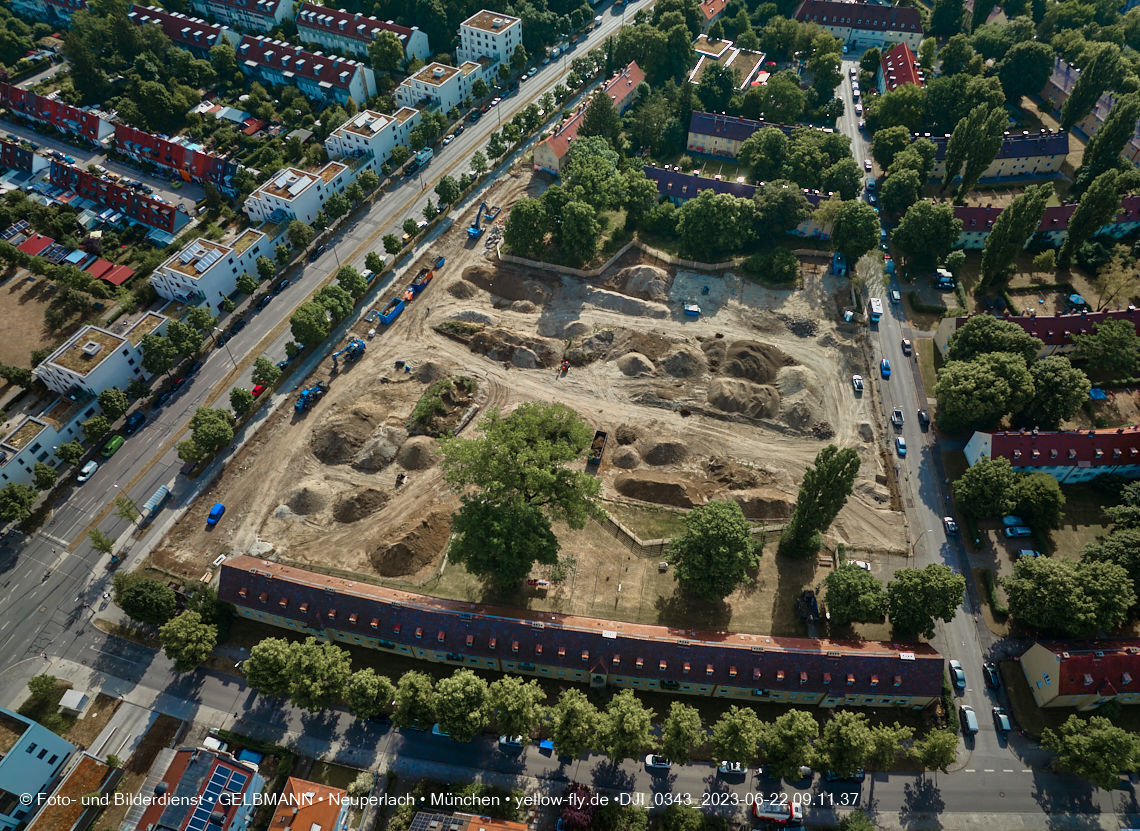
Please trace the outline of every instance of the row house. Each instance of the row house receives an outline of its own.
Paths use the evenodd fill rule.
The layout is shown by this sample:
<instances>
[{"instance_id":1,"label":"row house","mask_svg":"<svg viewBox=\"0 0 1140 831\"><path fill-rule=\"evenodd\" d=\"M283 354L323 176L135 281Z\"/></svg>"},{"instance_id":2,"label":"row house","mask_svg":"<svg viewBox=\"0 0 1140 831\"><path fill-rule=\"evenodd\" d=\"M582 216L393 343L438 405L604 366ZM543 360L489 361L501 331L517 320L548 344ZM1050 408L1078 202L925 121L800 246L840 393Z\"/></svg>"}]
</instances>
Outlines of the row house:
<instances>
[{"instance_id":1,"label":"row house","mask_svg":"<svg viewBox=\"0 0 1140 831\"><path fill-rule=\"evenodd\" d=\"M1131 305L1126 308L1098 311L1086 311L1054 316L1026 314L1001 318L1019 326L1029 334L1041 340L1043 345L1037 357L1069 354L1076 350L1072 335L1092 333L1096 326L1107 321L1125 321L1133 324L1140 336L1140 310ZM943 318L935 334L934 342L944 358L948 353L950 340L957 330L968 321L967 317Z\"/></svg>"},{"instance_id":2,"label":"row house","mask_svg":"<svg viewBox=\"0 0 1140 831\"><path fill-rule=\"evenodd\" d=\"M6 795L0 802L0 831L7 831L26 826L54 788L54 784L78 748L35 721L0 706L0 723L6 735L5 752L0 758L0 792ZM32 804L24 804L18 797L23 794L45 797L32 799Z\"/></svg>"},{"instance_id":3,"label":"row house","mask_svg":"<svg viewBox=\"0 0 1140 831\"><path fill-rule=\"evenodd\" d=\"M373 69L357 61L319 52L310 52L282 41L247 35L240 41L237 51L238 64L244 73L254 79L273 86L281 85L294 86L309 98L319 101L334 100L343 104L350 98L361 104L376 94L376 83Z\"/></svg>"},{"instance_id":4,"label":"row house","mask_svg":"<svg viewBox=\"0 0 1140 831\"><path fill-rule=\"evenodd\" d=\"M89 828L103 810L103 799L109 802L126 773L122 768L112 766L85 750L74 755L51 799L47 801L35 816L30 825L26 825L26 831L76 831ZM79 696L80 701L86 702L88 697L75 689L65 694L61 702L63 713L75 713L69 707L68 696ZM90 800L97 794L101 800Z\"/></svg>"},{"instance_id":5,"label":"row house","mask_svg":"<svg viewBox=\"0 0 1140 831\"><path fill-rule=\"evenodd\" d=\"M203 20L153 6L132 5L128 17L137 25L151 24L159 26L167 37L176 45L191 52L197 58L209 60L210 49L226 41L236 48L240 40L240 35L234 30L225 26L213 25Z\"/></svg>"},{"instance_id":6,"label":"row house","mask_svg":"<svg viewBox=\"0 0 1140 831\"><path fill-rule=\"evenodd\" d=\"M123 220L133 224L137 223L167 235L174 235L189 222L189 216L172 204L159 200L72 165L55 161L51 161L50 182L55 186L96 202L114 213L107 219L113 224L121 224Z\"/></svg>"},{"instance_id":7,"label":"row house","mask_svg":"<svg viewBox=\"0 0 1140 831\"><path fill-rule=\"evenodd\" d=\"M1019 664L1038 707L1072 707L1080 711L1092 710L1110 701L1117 701L1121 704L1140 704L1140 640L1134 639L1041 641L1030 647L1019 659Z\"/></svg>"},{"instance_id":8,"label":"row house","mask_svg":"<svg viewBox=\"0 0 1140 831\"><path fill-rule=\"evenodd\" d=\"M916 57L906 43L899 43L883 53L880 60L880 67L877 74L877 83L880 93L890 92L905 84L910 83L919 87L923 87L923 76Z\"/></svg>"},{"instance_id":9,"label":"row house","mask_svg":"<svg viewBox=\"0 0 1140 831\"><path fill-rule=\"evenodd\" d=\"M168 829L186 829L192 831L248 831L259 805L263 804L262 794L266 784L254 762L242 761L225 751L202 748L184 747L177 750L163 749L156 759L147 781L153 788L152 792L140 794L146 798L142 812L132 811L121 827L137 831L164 831ZM311 831L315 826L276 826L277 829L294 828L298 831ZM341 831L331 826L328 831ZM154 798L158 793L165 798Z\"/></svg>"},{"instance_id":10,"label":"row house","mask_svg":"<svg viewBox=\"0 0 1140 831\"><path fill-rule=\"evenodd\" d=\"M351 803L345 790L328 785L290 776L287 781L268 828L283 831L288 828L300 831L348 831L349 809ZM442 826L436 826L437 830L442 831Z\"/></svg>"},{"instance_id":11,"label":"row house","mask_svg":"<svg viewBox=\"0 0 1140 831\"><path fill-rule=\"evenodd\" d=\"M1042 129L1034 133L1023 131L1019 134L1006 131L999 152L980 177L982 181L1020 177L1042 177L1058 174L1069 149L1067 132ZM936 145L936 153L932 179L941 181L945 174L945 158L950 135L936 136L922 134ZM913 138L918 138L920 134L915 133Z\"/></svg>"},{"instance_id":12,"label":"row house","mask_svg":"<svg viewBox=\"0 0 1140 831\"><path fill-rule=\"evenodd\" d=\"M712 23L721 18L724 11L728 4L728 0L704 0L699 5L699 10L701 14L701 23L703 32L707 32Z\"/></svg>"},{"instance_id":13,"label":"row house","mask_svg":"<svg viewBox=\"0 0 1140 831\"><path fill-rule=\"evenodd\" d=\"M1044 100L1048 102L1054 115L1059 115L1061 107L1068 98L1080 75L1080 69L1058 57L1055 61L1053 71L1041 95ZM1116 97L1110 92L1105 92L1096 101L1088 114L1072 128L1087 137L1091 137L1100 129L1116 101ZM1135 165L1140 165L1140 122L1136 131L1127 144L1122 154Z\"/></svg>"},{"instance_id":14,"label":"row house","mask_svg":"<svg viewBox=\"0 0 1140 831\"><path fill-rule=\"evenodd\" d=\"M276 29L288 18L293 18L294 0L192 0L193 8L205 17L211 17L221 24L244 31L270 32Z\"/></svg>"},{"instance_id":15,"label":"row house","mask_svg":"<svg viewBox=\"0 0 1140 831\"><path fill-rule=\"evenodd\" d=\"M79 139L94 144L99 144L114 133L115 114L91 108L81 109L67 104L60 100L58 90L46 97L5 82L0 82L0 105L8 109L14 114L31 120L49 125L67 134L69 141Z\"/></svg>"},{"instance_id":16,"label":"row house","mask_svg":"<svg viewBox=\"0 0 1140 831\"><path fill-rule=\"evenodd\" d=\"M436 663L588 684L593 688L616 687L762 702L792 703L832 708L839 706L923 708L941 695L944 661L930 646L800 639L677 629L451 601L323 575L243 555L231 559L221 566L219 598L235 605L240 616L332 642L359 645Z\"/></svg>"},{"instance_id":17,"label":"row house","mask_svg":"<svg viewBox=\"0 0 1140 831\"><path fill-rule=\"evenodd\" d=\"M554 132L535 147L533 161L535 170L559 175L562 164L565 160L572 142L576 137L589 102L582 104L571 118L557 126ZM644 73L635 61L606 82L602 92L610 97L615 110L619 115L625 112L635 101L639 84L645 80Z\"/></svg>"},{"instance_id":18,"label":"row house","mask_svg":"<svg viewBox=\"0 0 1140 831\"><path fill-rule=\"evenodd\" d=\"M179 136L172 139L151 134L121 123L115 126L115 147L117 151L139 162L148 163L164 169L184 180L202 183L209 182L231 196L238 192L232 182L240 167L236 159L228 158L208 152L189 138Z\"/></svg>"},{"instance_id":19,"label":"row house","mask_svg":"<svg viewBox=\"0 0 1140 831\"><path fill-rule=\"evenodd\" d=\"M481 79L490 86L495 80L490 59L483 58L479 61L467 61L456 67L434 62L424 67L413 75L405 79L396 89L394 95L397 103L404 107L446 112L463 104L471 95L475 81Z\"/></svg>"},{"instance_id":20,"label":"row house","mask_svg":"<svg viewBox=\"0 0 1140 831\"><path fill-rule=\"evenodd\" d=\"M101 412L97 400L83 393L76 393L74 400L64 397L53 399L41 413L20 418L0 441L0 487L10 484L34 485L34 465L41 462L55 469L61 463L54 453L55 448L66 443L85 440L82 422ZM0 800L0 819L4 812L4 805ZM0 830L5 827L0 821Z\"/></svg>"},{"instance_id":21,"label":"row house","mask_svg":"<svg viewBox=\"0 0 1140 831\"><path fill-rule=\"evenodd\" d=\"M977 249L983 248L994 222L1002 209L987 205L983 207L955 206L955 217L962 221L963 227L955 247ZM1072 215L1077 208L1076 204L1046 207L1035 236L1052 247L1060 247L1067 237L1068 225ZM1116 217L1097 231L1094 237L1110 237L1118 240L1140 228L1140 196L1124 197Z\"/></svg>"},{"instance_id":22,"label":"row house","mask_svg":"<svg viewBox=\"0 0 1140 831\"><path fill-rule=\"evenodd\" d=\"M260 256L273 257L274 246L264 233L249 227L232 244L225 244L202 238L194 240L181 251L173 255L155 269L149 282L161 297L189 304L202 303L208 308L219 308L223 300L235 292L237 280L245 273L257 275L256 261Z\"/></svg>"},{"instance_id":23,"label":"row house","mask_svg":"<svg viewBox=\"0 0 1140 831\"><path fill-rule=\"evenodd\" d=\"M744 182L702 177L695 173L682 172L677 168L646 166L644 170L646 177L656 184L660 198L679 206L690 199L697 197L701 191L710 189L719 194L729 194L738 198L752 199L758 187ZM802 237L816 237L826 239L830 237L830 229L819 225L813 217L809 217L789 233ZM814 210L820 201L829 198L830 194L815 190L804 189L803 194Z\"/></svg>"},{"instance_id":24,"label":"row house","mask_svg":"<svg viewBox=\"0 0 1140 831\"><path fill-rule=\"evenodd\" d=\"M806 0L794 11L794 19L803 23L816 23L854 50L862 50L873 47L880 48L889 43L905 43L912 52L917 50L923 38L922 22L917 8L874 4L861 2L850 3L833 0Z\"/></svg>"},{"instance_id":25,"label":"row house","mask_svg":"<svg viewBox=\"0 0 1140 831\"><path fill-rule=\"evenodd\" d=\"M417 27L406 27L397 25L392 21L381 21L373 17L305 2L300 5L296 21L299 36L303 41L342 53L353 53L367 56L370 44L385 31L393 33L401 43L406 61L417 59L427 59L431 54L426 34Z\"/></svg>"},{"instance_id":26,"label":"row house","mask_svg":"<svg viewBox=\"0 0 1140 831\"><path fill-rule=\"evenodd\" d=\"M697 61L687 77L690 83L698 85L707 68L715 64L735 71L738 82L736 89L741 92L747 91L750 87L765 82L769 74L762 71L765 54L737 48L729 40L711 40L704 34L700 34L694 43Z\"/></svg>"},{"instance_id":27,"label":"row house","mask_svg":"<svg viewBox=\"0 0 1140 831\"><path fill-rule=\"evenodd\" d=\"M288 222L294 219L311 225L332 193L343 193L348 184L355 180L356 170L345 162L331 161L315 173L294 168L287 168L276 173L271 180L262 185L246 199L243 208L252 223L274 223L280 230L270 241L276 243L276 237L283 233Z\"/></svg>"},{"instance_id":28,"label":"row house","mask_svg":"<svg viewBox=\"0 0 1140 831\"><path fill-rule=\"evenodd\" d=\"M356 171L357 178L362 170L369 169L379 174L396 146L407 145L410 138L410 132L420 122L420 112L414 108L403 107L392 116L368 110L362 110L331 133L323 143L330 159L360 158L363 162Z\"/></svg>"},{"instance_id":29,"label":"row house","mask_svg":"<svg viewBox=\"0 0 1140 831\"><path fill-rule=\"evenodd\" d=\"M775 127L788 136L796 129L818 129L801 125L776 123L706 112L694 111L691 116L686 149L689 154L717 158L737 158L742 144L757 131L770 127ZM823 128L823 133L835 132L831 128Z\"/></svg>"},{"instance_id":30,"label":"row house","mask_svg":"<svg viewBox=\"0 0 1140 831\"><path fill-rule=\"evenodd\" d=\"M70 26L71 15L75 12L88 10L87 0L10 0L10 8L12 12L33 20L45 22L50 25L66 28Z\"/></svg>"},{"instance_id":31,"label":"row house","mask_svg":"<svg viewBox=\"0 0 1140 831\"><path fill-rule=\"evenodd\" d=\"M46 158L36 153L27 143L10 141L6 139L0 139L0 167L36 174L48 167L49 163Z\"/></svg>"},{"instance_id":32,"label":"row house","mask_svg":"<svg viewBox=\"0 0 1140 831\"><path fill-rule=\"evenodd\" d=\"M53 391L65 397L96 396L104 390L114 387L125 389L134 380L147 380L150 376L141 366L141 341L146 334L164 334L168 321L165 316L151 312L144 315L122 334L116 334L98 326L85 325L32 370L33 375Z\"/></svg>"},{"instance_id":33,"label":"row house","mask_svg":"<svg viewBox=\"0 0 1140 831\"><path fill-rule=\"evenodd\" d=\"M1140 478L1140 427L1130 426L1113 429L1079 431L1041 431L1037 429L989 433L975 432L965 446L964 453L971 467L982 459L1007 459L1015 472L1048 474L1062 484L1085 482L1105 474L1117 474L1129 479Z\"/></svg>"},{"instance_id":34,"label":"row house","mask_svg":"<svg viewBox=\"0 0 1140 831\"><path fill-rule=\"evenodd\" d=\"M456 51L456 63L478 62L483 58L489 59L492 68L501 63L509 63L517 48L522 45L522 26L520 18L497 12L481 10L463 22L459 29L460 42Z\"/></svg>"}]
</instances>

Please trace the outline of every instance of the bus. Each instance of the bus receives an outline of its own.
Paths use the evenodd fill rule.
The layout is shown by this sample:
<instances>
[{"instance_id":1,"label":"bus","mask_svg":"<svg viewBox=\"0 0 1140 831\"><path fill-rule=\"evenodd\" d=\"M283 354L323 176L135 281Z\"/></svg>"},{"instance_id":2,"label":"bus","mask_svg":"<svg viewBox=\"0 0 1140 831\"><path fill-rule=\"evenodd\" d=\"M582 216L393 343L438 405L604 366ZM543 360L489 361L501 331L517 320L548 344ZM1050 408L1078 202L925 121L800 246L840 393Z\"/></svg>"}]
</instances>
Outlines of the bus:
<instances>
[{"instance_id":1,"label":"bus","mask_svg":"<svg viewBox=\"0 0 1140 831\"><path fill-rule=\"evenodd\" d=\"M881 318L883 311L881 300L878 298L871 298L869 302L870 310L870 318L872 322L877 322Z\"/></svg>"}]
</instances>

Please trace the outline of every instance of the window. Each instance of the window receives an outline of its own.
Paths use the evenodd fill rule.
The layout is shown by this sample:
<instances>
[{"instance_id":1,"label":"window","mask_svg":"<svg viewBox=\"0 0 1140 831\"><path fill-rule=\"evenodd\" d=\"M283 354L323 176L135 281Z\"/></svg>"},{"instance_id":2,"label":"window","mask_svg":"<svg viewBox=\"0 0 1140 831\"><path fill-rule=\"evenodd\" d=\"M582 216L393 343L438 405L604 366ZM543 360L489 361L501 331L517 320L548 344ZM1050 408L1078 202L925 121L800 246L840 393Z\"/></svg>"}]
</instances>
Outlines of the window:
<instances>
[{"instance_id":1,"label":"window","mask_svg":"<svg viewBox=\"0 0 1140 831\"><path fill-rule=\"evenodd\" d=\"M38 745L35 743L31 743L27 749L26 752L30 754L30 753L34 752Z\"/></svg>"}]
</instances>

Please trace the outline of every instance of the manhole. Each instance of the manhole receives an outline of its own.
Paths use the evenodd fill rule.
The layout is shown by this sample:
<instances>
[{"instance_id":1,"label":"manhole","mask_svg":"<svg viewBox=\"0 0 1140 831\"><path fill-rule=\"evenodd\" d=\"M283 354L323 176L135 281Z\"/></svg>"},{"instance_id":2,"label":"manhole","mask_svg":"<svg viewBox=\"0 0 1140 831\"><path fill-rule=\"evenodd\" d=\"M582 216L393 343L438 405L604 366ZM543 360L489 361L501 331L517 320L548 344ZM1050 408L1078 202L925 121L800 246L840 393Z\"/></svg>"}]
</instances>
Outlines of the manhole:
<instances>
[{"instance_id":1,"label":"manhole","mask_svg":"<svg viewBox=\"0 0 1140 831\"><path fill-rule=\"evenodd\" d=\"M40 613L42 613L46 611L46 606L41 606L38 611Z\"/></svg>"}]
</instances>

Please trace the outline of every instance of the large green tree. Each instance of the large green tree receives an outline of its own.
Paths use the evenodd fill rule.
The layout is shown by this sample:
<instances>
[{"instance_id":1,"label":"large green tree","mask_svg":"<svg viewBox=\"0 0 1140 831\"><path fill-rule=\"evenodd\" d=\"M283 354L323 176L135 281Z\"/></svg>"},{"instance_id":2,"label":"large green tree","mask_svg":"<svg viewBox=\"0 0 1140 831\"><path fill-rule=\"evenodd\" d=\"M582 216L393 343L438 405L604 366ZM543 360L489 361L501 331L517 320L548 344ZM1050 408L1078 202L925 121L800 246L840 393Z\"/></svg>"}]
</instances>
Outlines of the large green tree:
<instances>
[{"instance_id":1,"label":"large green tree","mask_svg":"<svg viewBox=\"0 0 1140 831\"><path fill-rule=\"evenodd\" d=\"M251 648L249 656L245 661L243 667L247 683L263 695L274 697L288 694L291 683L289 667L294 644L283 638L265 638Z\"/></svg>"},{"instance_id":2,"label":"large green tree","mask_svg":"<svg viewBox=\"0 0 1140 831\"><path fill-rule=\"evenodd\" d=\"M824 598L833 625L844 626L856 622L869 622L882 618L887 610L887 599L883 587L871 573L851 563L845 563L828 575L824 580L825 592Z\"/></svg>"},{"instance_id":3,"label":"large green tree","mask_svg":"<svg viewBox=\"0 0 1140 831\"><path fill-rule=\"evenodd\" d=\"M157 581L142 578L132 579L126 575L120 579L118 572L114 584L114 602L130 617L138 622L154 626L161 626L174 617L176 610L176 595L170 587Z\"/></svg>"},{"instance_id":4,"label":"large green tree","mask_svg":"<svg viewBox=\"0 0 1140 831\"><path fill-rule=\"evenodd\" d=\"M650 733L655 712L645 707L631 689L624 689L611 698L605 710L600 716L596 738L597 745L613 763L618 764L629 758L637 758L651 744Z\"/></svg>"},{"instance_id":5,"label":"large green tree","mask_svg":"<svg viewBox=\"0 0 1140 831\"><path fill-rule=\"evenodd\" d=\"M868 252L877 248L881 226L878 213L869 205L861 201L845 201L836 213L832 235L832 241L836 249L843 254L852 273L859 260Z\"/></svg>"},{"instance_id":6,"label":"large green tree","mask_svg":"<svg viewBox=\"0 0 1140 831\"><path fill-rule=\"evenodd\" d=\"M841 710L834 713L824 726L822 736L815 746L816 758L816 766L835 774L845 777L850 777L862 770L872 746L872 731L865 715L851 710Z\"/></svg>"},{"instance_id":7,"label":"large green tree","mask_svg":"<svg viewBox=\"0 0 1140 831\"><path fill-rule=\"evenodd\" d=\"M924 184L918 172L910 169L905 169L889 176L884 183L880 195L881 203L883 210L892 215L902 215L914 204L918 201L921 196Z\"/></svg>"},{"instance_id":8,"label":"large green tree","mask_svg":"<svg viewBox=\"0 0 1140 831\"><path fill-rule=\"evenodd\" d=\"M1070 196L1079 196L1095 179L1108 170L1119 168L1122 163L1121 154L1135 133L1137 123L1140 119L1140 95L1130 94L1116 100L1099 130L1094 133L1084 151L1082 166L1077 170Z\"/></svg>"},{"instance_id":9,"label":"large green tree","mask_svg":"<svg viewBox=\"0 0 1140 831\"><path fill-rule=\"evenodd\" d=\"M924 200L912 204L891 236L891 244L911 262L922 267L931 267L945 256L958 239L962 228L962 221L954 216L953 206L946 203L935 204Z\"/></svg>"},{"instance_id":10,"label":"large green tree","mask_svg":"<svg viewBox=\"0 0 1140 831\"><path fill-rule=\"evenodd\" d=\"M331 331L331 322L324 306L316 302L309 301L298 306L290 318L291 333L295 342L310 346L320 343L328 337Z\"/></svg>"},{"instance_id":11,"label":"large green tree","mask_svg":"<svg viewBox=\"0 0 1140 831\"><path fill-rule=\"evenodd\" d=\"M387 676L379 675L370 666L352 673L346 692L346 701L350 712L359 719L367 719L377 716L387 707L393 699L395 687Z\"/></svg>"},{"instance_id":12,"label":"large green tree","mask_svg":"<svg viewBox=\"0 0 1140 831\"><path fill-rule=\"evenodd\" d=\"M778 127L770 126L756 131L743 142L738 153L738 161L751 172L754 182L769 182L780 178L788 153L789 141L786 135Z\"/></svg>"},{"instance_id":13,"label":"large green tree","mask_svg":"<svg viewBox=\"0 0 1140 831\"><path fill-rule=\"evenodd\" d=\"M1119 47L1112 43L1103 43L1089 62L1082 70L1076 83L1061 108L1060 119L1060 128L1067 132L1085 118L1101 95L1116 84L1122 77L1123 67Z\"/></svg>"},{"instance_id":14,"label":"large green tree","mask_svg":"<svg viewBox=\"0 0 1140 831\"><path fill-rule=\"evenodd\" d=\"M705 742L706 736L700 713L696 708L674 701L671 705L662 727L661 752L665 757L680 765L687 764L694 749Z\"/></svg>"},{"instance_id":15,"label":"large green tree","mask_svg":"<svg viewBox=\"0 0 1140 831\"><path fill-rule=\"evenodd\" d=\"M729 500L716 500L694 508L684 518L686 532L674 540L669 550L669 557L674 565L674 577L684 589L709 602L721 601L741 585L747 585L752 582L748 575L759 563L763 542L753 536L751 527L737 502Z\"/></svg>"},{"instance_id":16,"label":"large green tree","mask_svg":"<svg viewBox=\"0 0 1140 831\"><path fill-rule=\"evenodd\" d=\"M291 702L296 706L314 713L327 709L342 699L346 694L352 674L350 654L335 644L319 642L315 637L308 637L303 643L295 644L290 653L288 668L290 682L289 693Z\"/></svg>"},{"instance_id":17,"label":"large green tree","mask_svg":"<svg viewBox=\"0 0 1140 831\"><path fill-rule=\"evenodd\" d=\"M1140 741L1136 734L1116 726L1107 718L1095 715L1086 719L1073 713L1057 731L1047 728L1042 733L1042 745L1057 754L1064 769L1077 775L1108 791L1116 789L1121 783L1121 772L1135 770L1140 754Z\"/></svg>"},{"instance_id":18,"label":"large green tree","mask_svg":"<svg viewBox=\"0 0 1140 831\"><path fill-rule=\"evenodd\" d=\"M526 681L516 676L506 675L490 684L487 696L487 705L502 735L513 736L522 736L525 742L536 728L542 723L546 710L542 703L547 695L535 680Z\"/></svg>"},{"instance_id":19,"label":"large green tree","mask_svg":"<svg viewBox=\"0 0 1140 831\"><path fill-rule=\"evenodd\" d=\"M907 569L898 571L887 587L888 605L891 621L896 630L904 634L920 634L928 639L934 636L936 618L948 623L953 620L965 590L965 579L947 566L940 564L931 564L922 569Z\"/></svg>"},{"instance_id":20,"label":"large green tree","mask_svg":"<svg viewBox=\"0 0 1140 831\"><path fill-rule=\"evenodd\" d=\"M574 688L567 688L562 691L557 702L547 713L547 722L555 751L561 756L577 757L593 746L598 734L601 717L597 709L581 690Z\"/></svg>"},{"instance_id":21,"label":"large green tree","mask_svg":"<svg viewBox=\"0 0 1140 831\"><path fill-rule=\"evenodd\" d=\"M866 764L878 770L890 770L901 751L904 743L911 740L913 736L913 728L896 723L892 725L881 724L871 728L871 740L866 756Z\"/></svg>"},{"instance_id":22,"label":"large green tree","mask_svg":"<svg viewBox=\"0 0 1140 831\"><path fill-rule=\"evenodd\" d=\"M159 639L166 657L174 661L174 671L180 673L189 672L201 665L209 656L217 642L218 632L217 627L204 621L199 613L192 611L186 611L159 627Z\"/></svg>"},{"instance_id":23,"label":"large green tree","mask_svg":"<svg viewBox=\"0 0 1140 831\"><path fill-rule=\"evenodd\" d=\"M1001 457L995 459L983 458L967 469L952 485L957 506L976 518L1002 516L1010 510L1010 496L1016 476L1008 459Z\"/></svg>"},{"instance_id":24,"label":"large green tree","mask_svg":"<svg viewBox=\"0 0 1140 831\"><path fill-rule=\"evenodd\" d=\"M989 315L974 315L958 328L949 340L946 361L969 361L980 355L993 352L1020 354L1028 365L1033 361L1043 347L1043 341L1029 334L1020 326L1012 322L1000 320Z\"/></svg>"},{"instance_id":25,"label":"large green tree","mask_svg":"<svg viewBox=\"0 0 1140 831\"><path fill-rule=\"evenodd\" d=\"M1038 227L1053 190L1051 182L1038 185L1030 185L999 213L985 242L982 260L982 285L987 286L1006 279L1016 257L1023 249Z\"/></svg>"},{"instance_id":26,"label":"large green tree","mask_svg":"<svg viewBox=\"0 0 1140 831\"><path fill-rule=\"evenodd\" d=\"M492 501L479 497L464 498L462 508L452 517L452 529L456 536L449 551L449 560L463 564L471 574L492 577L503 592L513 591L527 575L535 563L554 565L558 558L559 544L551 528L549 519L538 506L530 504L517 497Z\"/></svg>"},{"instance_id":27,"label":"large green tree","mask_svg":"<svg viewBox=\"0 0 1140 831\"><path fill-rule=\"evenodd\" d=\"M1090 366L1124 377L1131 377L1140 363L1140 337L1136 333L1135 327L1131 322L1124 320L1106 320L1092 325L1092 332L1073 334L1072 339L1077 346L1077 357L1085 361Z\"/></svg>"},{"instance_id":28,"label":"large green tree","mask_svg":"<svg viewBox=\"0 0 1140 831\"><path fill-rule=\"evenodd\" d=\"M394 698L395 704L393 715L393 723L398 727L425 730L435 721L435 697L434 686L431 676L418 671L408 671L399 678Z\"/></svg>"},{"instance_id":29,"label":"large green tree","mask_svg":"<svg viewBox=\"0 0 1140 831\"><path fill-rule=\"evenodd\" d=\"M858 453L854 448L840 449L835 445L829 445L817 454L814 465L805 471L792 517L787 524L779 542L779 553L789 556L806 557L814 556L822 543L820 534L830 526L850 495L860 464Z\"/></svg>"},{"instance_id":30,"label":"large green tree","mask_svg":"<svg viewBox=\"0 0 1140 831\"><path fill-rule=\"evenodd\" d=\"M1022 557L1015 562L1012 574L1000 578L1008 597L1010 611L1021 624L1032 626L1059 637L1072 638L1095 632L1100 629L1112 630L1126 619L1136 602L1136 595L1126 569L1112 562L1089 560L1078 562L1066 559L1042 557Z\"/></svg>"},{"instance_id":31,"label":"large green tree","mask_svg":"<svg viewBox=\"0 0 1140 831\"><path fill-rule=\"evenodd\" d=\"M1058 263L1063 266L1069 264L1072 258L1084 243L1095 235L1099 229L1115 217L1120 208L1122 189L1125 185L1125 178L1117 169L1110 169L1100 175L1089 184L1076 209L1070 217L1067 236L1058 256Z\"/></svg>"},{"instance_id":32,"label":"large green tree","mask_svg":"<svg viewBox=\"0 0 1140 831\"><path fill-rule=\"evenodd\" d=\"M195 444L207 451L217 451L232 441L234 434L234 417L228 410L199 407L189 421L189 425Z\"/></svg>"},{"instance_id":33,"label":"large green tree","mask_svg":"<svg viewBox=\"0 0 1140 831\"><path fill-rule=\"evenodd\" d=\"M956 732L952 730L932 730L923 737L916 741L914 745L915 752L925 768L946 773L957 760L957 751L959 738Z\"/></svg>"},{"instance_id":34,"label":"large green tree","mask_svg":"<svg viewBox=\"0 0 1140 831\"><path fill-rule=\"evenodd\" d=\"M110 421L116 421L124 415L130 406L130 401L124 392L116 387L109 387L98 394L99 405Z\"/></svg>"},{"instance_id":35,"label":"large green tree","mask_svg":"<svg viewBox=\"0 0 1140 831\"><path fill-rule=\"evenodd\" d=\"M434 702L436 715L441 729L457 742L468 743L480 733L489 721L488 694L487 683L468 668L460 668L448 677L440 679L436 684Z\"/></svg>"},{"instance_id":36,"label":"large green tree","mask_svg":"<svg viewBox=\"0 0 1140 831\"><path fill-rule=\"evenodd\" d=\"M759 238L778 238L793 230L812 215L812 208L802 190L796 183L787 180L777 179L766 182L758 187L753 197L754 217L753 234Z\"/></svg>"},{"instance_id":37,"label":"large green tree","mask_svg":"<svg viewBox=\"0 0 1140 831\"><path fill-rule=\"evenodd\" d=\"M683 250L703 262L721 262L729 255L737 251L749 238L753 222L753 202L723 193L718 193L709 188L700 192L697 198L686 201L678 212L677 233Z\"/></svg>"},{"instance_id":38,"label":"large green tree","mask_svg":"<svg viewBox=\"0 0 1140 831\"><path fill-rule=\"evenodd\" d=\"M574 200L565 204L562 210L559 237L564 251L571 262L580 265L587 263L596 253L601 227L598 222L595 209L586 202Z\"/></svg>"},{"instance_id":39,"label":"large green tree","mask_svg":"<svg viewBox=\"0 0 1140 831\"><path fill-rule=\"evenodd\" d=\"M883 170L887 170L893 162L896 155L906 149L910 143L911 135L905 126L893 126L881 129L874 134L871 150L873 159Z\"/></svg>"},{"instance_id":40,"label":"large green tree","mask_svg":"<svg viewBox=\"0 0 1140 831\"><path fill-rule=\"evenodd\" d=\"M1063 510L1066 499L1056 479L1049 474L1041 472L1021 474L1017 476L1009 493L1009 499L1016 514L1026 520L1032 527L1042 529L1056 529L1061 527Z\"/></svg>"},{"instance_id":41,"label":"large green tree","mask_svg":"<svg viewBox=\"0 0 1140 831\"><path fill-rule=\"evenodd\" d=\"M141 340L140 345L142 352L141 365L147 372L156 375L161 375L167 372L172 367L177 354L175 346L169 339L161 335L153 334L146 334Z\"/></svg>"},{"instance_id":42,"label":"large green tree","mask_svg":"<svg viewBox=\"0 0 1140 831\"><path fill-rule=\"evenodd\" d=\"M813 750L813 743L819 735L819 724L809 712L802 710L790 710L780 716L765 729L763 755L770 767L770 775L774 777L794 779L800 778L800 768L811 765Z\"/></svg>"},{"instance_id":43,"label":"large green tree","mask_svg":"<svg viewBox=\"0 0 1140 831\"><path fill-rule=\"evenodd\" d=\"M547 219L542 200L524 197L513 204L503 229L503 238L511 250L522 256L529 256L540 251L544 244L547 231Z\"/></svg>"},{"instance_id":44,"label":"large green tree","mask_svg":"<svg viewBox=\"0 0 1140 831\"><path fill-rule=\"evenodd\" d=\"M733 705L718 720L712 730L712 742L714 750L719 760L739 763L746 767L750 766L757 757L759 746L765 735L765 726L752 708Z\"/></svg>"},{"instance_id":45,"label":"large green tree","mask_svg":"<svg viewBox=\"0 0 1140 831\"><path fill-rule=\"evenodd\" d=\"M1029 39L1014 44L1008 51L997 67L997 73L1009 104L1018 106L1022 97L1040 94L1049 79L1055 60L1054 50L1047 44Z\"/></svg>"}]
</instances>

